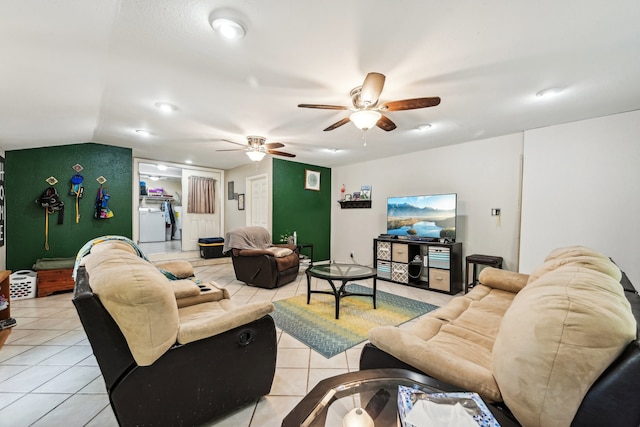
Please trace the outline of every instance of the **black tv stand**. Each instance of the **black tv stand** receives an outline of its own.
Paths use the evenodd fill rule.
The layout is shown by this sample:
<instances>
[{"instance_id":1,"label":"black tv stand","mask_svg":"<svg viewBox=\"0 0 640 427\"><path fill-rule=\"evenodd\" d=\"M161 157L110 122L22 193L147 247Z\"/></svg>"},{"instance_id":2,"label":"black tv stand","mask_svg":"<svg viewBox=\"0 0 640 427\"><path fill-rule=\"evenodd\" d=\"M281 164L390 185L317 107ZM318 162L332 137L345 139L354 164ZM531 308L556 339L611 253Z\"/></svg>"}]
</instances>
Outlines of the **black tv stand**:
<instances>
[{"instance_id":1,"label":"black tv stand","mask_svg":"<svg viewBox=\"0 0 640 427\"><path fill-rule=\"evenodd\" d=\"M416 287L448 293L453 295L461 291L463 283L462 268L462 243L440 243L438 238L429 241L401 238L397 239L387 238L382 236L374 240L374 268L378 270L377 279L384 280Z\"/></svg>"}]
</instances>

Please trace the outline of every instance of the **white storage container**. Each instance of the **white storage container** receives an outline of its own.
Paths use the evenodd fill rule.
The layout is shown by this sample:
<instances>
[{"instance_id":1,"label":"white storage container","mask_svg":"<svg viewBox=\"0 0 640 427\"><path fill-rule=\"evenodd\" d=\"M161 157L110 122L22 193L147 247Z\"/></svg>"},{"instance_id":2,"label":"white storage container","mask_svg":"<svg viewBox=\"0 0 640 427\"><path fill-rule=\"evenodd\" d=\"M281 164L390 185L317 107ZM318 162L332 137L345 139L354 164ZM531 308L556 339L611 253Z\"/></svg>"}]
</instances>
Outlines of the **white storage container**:
<instances>
[{"instance_id":1,"label":"white storage container","mask_svg":"<svg viewBox=\"0 0 640 427\"><path fill-rule=\"evenodd\" d=\"M10 293L11 301L32 298L36 298L37 282L37 272L30 270L21 270L10 274Z\"/></svg>"}]
</instances>

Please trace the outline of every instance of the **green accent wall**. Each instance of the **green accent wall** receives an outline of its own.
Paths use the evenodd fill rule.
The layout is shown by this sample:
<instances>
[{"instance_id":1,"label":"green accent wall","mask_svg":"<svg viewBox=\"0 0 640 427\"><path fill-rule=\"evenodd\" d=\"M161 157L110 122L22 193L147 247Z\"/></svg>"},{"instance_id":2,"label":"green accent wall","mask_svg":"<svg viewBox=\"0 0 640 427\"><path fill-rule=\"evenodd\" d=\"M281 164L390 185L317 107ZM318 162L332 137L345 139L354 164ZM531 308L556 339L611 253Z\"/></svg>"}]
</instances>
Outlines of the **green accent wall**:
<instances>
[{"instance_id":1,"label":"green accent wall","mask_svg":"<svg viewBox=\"0 0 640 427\"><path fill-rule=\"evenodd\" d=\"M132 238L132 149L92 143L70 145L10 151L5 152L6 164L5 188L7 268L11 270L30 269L38 258L75 257L79 249L90 239L104 235L121 235ZM65 205L63 224L58 225L58 212L49 215L49 251L45 250L45 209L35 202L49 186L45 180L52 175L60 182L54 185ZM96 196L100 185L95 179L103 175L107 180L104 186L111 197L107 205L114 213L114 218L99 220L94 218ZM81 215L79 223L75 223L75 197L69 194L71 186L70 179L76 173L72 167L78 163L85 168L79 173L83 175L84 196L79 202Z\"/></svg>"},{"instance_id":2,"label":"green accent wall","mask_svg":"<svg viewBox=\"0 0 640 427\"><path fill-rule=\"evenodd\" d=\"M331 204L331 169L308 164L298 163L274 158L272 171L273 181L273 213L272 217L273 239L274 243L278 242L281 235L288 231L292 233L296 230L298 243L314 243L314 261L330 260ZM305 169L321 172L320 191L305 190Z\"/></svg>"}]
</instances>

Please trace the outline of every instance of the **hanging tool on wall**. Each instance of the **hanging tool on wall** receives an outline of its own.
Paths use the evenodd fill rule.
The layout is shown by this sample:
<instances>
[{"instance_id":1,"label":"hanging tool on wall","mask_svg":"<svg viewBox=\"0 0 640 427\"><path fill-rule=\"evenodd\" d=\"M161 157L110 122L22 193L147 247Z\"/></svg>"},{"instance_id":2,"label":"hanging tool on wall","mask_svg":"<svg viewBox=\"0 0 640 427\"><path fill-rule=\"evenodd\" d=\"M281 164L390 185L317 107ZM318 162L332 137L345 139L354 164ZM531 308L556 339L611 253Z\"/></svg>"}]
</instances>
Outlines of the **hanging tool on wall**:
<instances>
[{"instance_id":1,"label":"hanging tool on wall","mask_svg":"<svg viewBox=\"0 0 640 427\"><path fill-rule=\"evenodd\" d=\"M108 200L110 199L110 195L106 191L106 187L101 185L98 190L96 198L95 209L95 219L105 219L112 218L114 215L112 211L108 207Z\"/></svg>"},{"instance_id":2,"label":"hanging tool on wall","mask_svg":"<svg viewBox=\"0 0 640 427\"><path fill-rule=\"evenodd\" d=\"M80 216L79 201L83 196L84 190L82 183L83 183L84 177L79 174L75 174L71 179L71 184L70 195L75 196L76 219L76 223L79 223Z\"/></svg>"},{"instance_id":3,"label":"hanging tool on wall","mask_svg":"<svg viewBox=\"0 0 640 427\"><path fill-rule=\"evenodd\" d=\"M54 186L49 186L35 202L45 208L45 250L49 250L48 238L49 222L49 215L57 211L58 213L58 224L63 224L64 206L64 202L60 198Z\"/></svg>"}]
</instances>

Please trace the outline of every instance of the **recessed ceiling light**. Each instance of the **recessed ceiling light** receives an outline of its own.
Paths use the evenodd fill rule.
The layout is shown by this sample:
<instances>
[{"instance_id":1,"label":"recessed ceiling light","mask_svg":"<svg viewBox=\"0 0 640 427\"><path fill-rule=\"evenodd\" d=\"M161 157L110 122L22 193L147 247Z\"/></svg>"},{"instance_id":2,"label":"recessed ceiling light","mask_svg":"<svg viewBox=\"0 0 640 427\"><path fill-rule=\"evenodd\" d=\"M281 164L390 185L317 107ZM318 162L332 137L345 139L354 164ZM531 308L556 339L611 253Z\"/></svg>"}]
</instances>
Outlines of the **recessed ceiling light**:
<instances>
[{"instance_id":1,"label":"recessed ceiling light","mask_svg":"<svg viewBox=\"0 0 640 427\"><path fill-rule=\"evenodd\" d=\"M165 112L172 112L177 110L176 106L172 104L164 102L157 102L156 104L155 102L155 107Z\"/></svg>"},{"instance_id":2,"label":"recessed ceiling light","mask_svg":"<svg viewBox=\"0 0 640 427\"><path fill-rule=\"evenodd\" d=\"M150 132L146 130L139 129L135 131L138 134L145 137L149 137L150 136Z\"/></svg>"},{"instance_id":3,"label":"recessed ceiling light","mask_svg":"<svg viewBox=\"0 0 640 427\"><path fill-rule=\"evenodd\" d=\"M234 19L227 17L223 18L219 17L211 19L211 25L214 30L224 38L232 40L241 38L245 36L246 32L245 28L239 22Z\"/></svg>"},{"instance_id":4,"label":"recessed ceiling light","mask_svg":"<svg viewBox=\"0 0 640 427\"><path fill-rule=\"evenodd\" d=\"M194 162L191 160L185 160L185 163L187 164L191 164Z\"/></svg>"},{"instance_id":5,"label":"recessed ceiling light","mask_svg":"<svg viewBox=\"0 0 640 427\"><path fill-rule=\"evenodd\" d=\"M433 126L430 124L421 124L416 127L416 131L417 130L421 132L425 131L431 128Z\"/></svg>"},{"instance_id":6,"label":"recessed ceiling light","mask_svg":"<svg viewBox=\"0 0 640 427\"><path fill-rule=\"evenodd\" d=\"M558 95L562 92L564 91L564 88L553 87L552 88L548 88L540 91L536 93L536 97L543 98L550 98Z\"/></svg>"}]
</instances>

